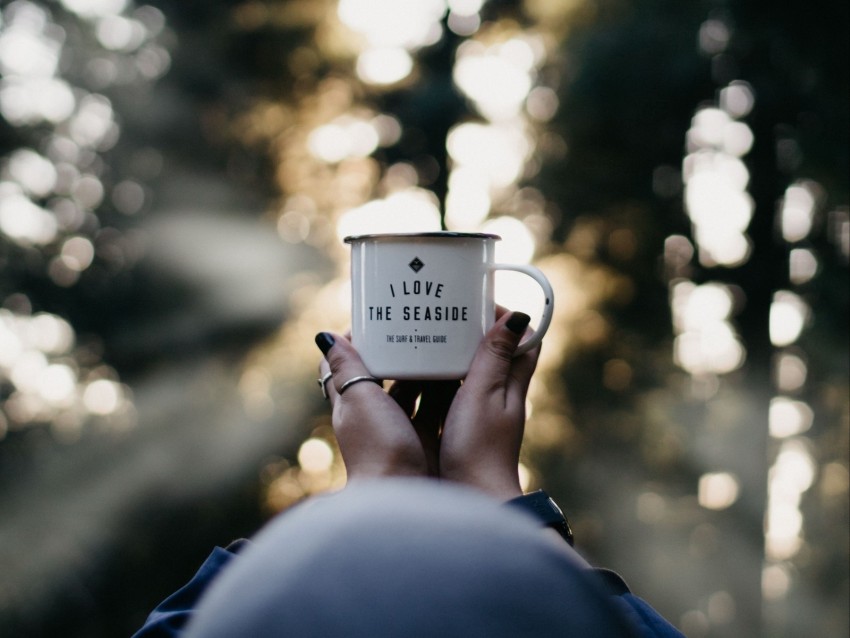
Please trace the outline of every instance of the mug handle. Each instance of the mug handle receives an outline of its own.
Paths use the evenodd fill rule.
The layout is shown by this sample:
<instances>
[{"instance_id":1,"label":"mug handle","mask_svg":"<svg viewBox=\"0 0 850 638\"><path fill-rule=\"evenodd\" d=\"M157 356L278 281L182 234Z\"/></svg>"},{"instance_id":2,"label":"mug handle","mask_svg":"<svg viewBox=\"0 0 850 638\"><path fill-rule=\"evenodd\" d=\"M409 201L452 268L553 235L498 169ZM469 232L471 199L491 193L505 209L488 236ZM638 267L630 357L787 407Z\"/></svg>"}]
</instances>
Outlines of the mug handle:
<instances>
[{"instance_id":1,"label":"mug handle","mask_svg":"<svg viewBox=\"0 0 850 638\"><path fill-rule=\"evenodd\" d=\"M542 340L551 322L554 305L554 294L550 283L542 271L533 266L514 264L493 264L489 267L493 270L506 270L520 272L534 279L543 290L545 298L545 304L539 324L530 338L520 343L515 352L514 356L518 356L523 354L539 344Z\"/></svg>"}]
</instances>

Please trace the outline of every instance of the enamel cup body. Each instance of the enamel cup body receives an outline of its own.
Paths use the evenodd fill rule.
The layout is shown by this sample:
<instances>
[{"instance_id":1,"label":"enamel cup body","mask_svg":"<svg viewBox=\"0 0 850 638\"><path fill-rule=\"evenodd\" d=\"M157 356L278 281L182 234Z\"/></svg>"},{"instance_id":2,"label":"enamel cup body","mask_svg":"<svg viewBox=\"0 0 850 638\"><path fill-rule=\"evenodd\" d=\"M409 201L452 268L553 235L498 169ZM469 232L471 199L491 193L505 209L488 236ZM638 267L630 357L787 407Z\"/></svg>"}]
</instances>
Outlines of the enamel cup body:
<instances>
[{"instance_id":1,"label":"enamel cup body","mask_svg":"<svg viewBox=\"0 0 850 638\"><path fill-rule=\"evenodd\" d=\"M518 347L518 355L539 343L549 324L554 301L551 286L539 269L529 266L494 263L496 235L446 232L367 235L345 238L351 247L352 310L352 342L372 375L382 379L459 379L466 375L479 342L495 320L494 271L498 269L516 270L531 276L543 289L546 300L543 315L534 335Z\"/></svg>"}]
</instances>

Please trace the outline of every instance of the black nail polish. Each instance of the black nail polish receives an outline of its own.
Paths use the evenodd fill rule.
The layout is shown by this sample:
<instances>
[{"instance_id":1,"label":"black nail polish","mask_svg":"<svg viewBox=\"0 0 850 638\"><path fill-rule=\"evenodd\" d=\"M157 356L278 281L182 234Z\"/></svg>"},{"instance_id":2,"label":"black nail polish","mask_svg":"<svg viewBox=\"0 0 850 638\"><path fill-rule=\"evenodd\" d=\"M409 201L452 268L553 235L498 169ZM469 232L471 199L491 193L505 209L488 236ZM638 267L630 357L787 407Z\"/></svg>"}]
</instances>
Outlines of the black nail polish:
<instances>
[{"instance_id":1,"label":"black nail polish","mask_svg":"<svg viewBox=\"0 0 850 638\"><path fill-rule=\"evenodd\" d=\"M335 340L329 333L325 332L319 332L315 337L315 341L317 345L325 356L331 348L335 344Z\"/></svg>"},{"instance_id":2,"label":"black nail polish","mask_svg":"<svg viewBox=\"0 0 850 638\"><path fill-rule=\"evenodd\" d=\"M505 325L507 328L516 334L522 335L530 322L530 318L528 315L521 312L513 312L507 321Z\"/></svg>"}]
</instances>

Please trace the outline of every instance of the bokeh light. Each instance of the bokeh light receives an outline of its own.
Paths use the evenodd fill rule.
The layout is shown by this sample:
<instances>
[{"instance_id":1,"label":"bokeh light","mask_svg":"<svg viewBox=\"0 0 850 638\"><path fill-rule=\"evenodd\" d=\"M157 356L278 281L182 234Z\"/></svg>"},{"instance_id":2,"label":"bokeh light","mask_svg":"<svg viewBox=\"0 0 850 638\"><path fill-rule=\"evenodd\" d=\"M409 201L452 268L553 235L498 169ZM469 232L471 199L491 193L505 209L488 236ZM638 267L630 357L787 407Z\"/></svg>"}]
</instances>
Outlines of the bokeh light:
<instances>
[{"instance_id":1,"label":"bokeh light","mask_svg":"<svg viewBox=\"0 0 850 638\"><path fill-rule=\"evenodd\" d=\"M401 3L390 0L340 0L338 7L338 17L347 27L361 36L363 41L357 60L356 68L359 78L368 84L387 85L406 79L413 69L411 53L423 47L436 43L442 36L441 20L446 11L445 0L420 0L408 3Z\"/></svg>"},{"instance_id":2,"label":"bokeh light","mask_svg":"<svg viewBox=\"0 0 850 638\"><path fill-rule=\"evenodd\" d=\"M802 388L805 384L808 373L808 367L804 359L797 355L789 352L782 352L778 356L774 366L775 384L780 391L787 392L793 392Z\"/></svg>"},{"instance_id":3,"label":"bokeh light","mask_svg":"<svg viewBox=\"0 0 850 638\"><path fill-rule=\"evenodd\" d=\"M433 195L428 191L420 189L410 189L397 192L382 200L374 200L363 205L345 212L340 218L337 225L337 236L341 239L353 235L383 233L428 232L440 230L440 212Z\"/></svg>"},{"instance_id":4,"label":"bokeh light","mask_svg":"<svg viewBox=\"0 0 850 638\"><path fill-rule=\"evenodd\" d=\"M224 432L208 427L192 443L192 460L221 439L229 446L212 467L193 466L173 493L182 508L191 489L213 494L215 472L247 474L233 448L253 445L265 516L313 495L342 488L347 478L326 407L316 394L316 330L346 331L350 318L347 235L445 230L498 233L496 260L541 267L556 289L554 316L527 399L527 425L518 473L523 488L562 490L582 548L646 576L642 587L689 636L753 635L759 622L778 635L792 631L797 617L835 622L829 594L847 585L829 565L847 553L829 545L847 511L846 402L832 342L843 307L833 287L850 259L850 217L844 185L823 167L842 164L812 151L832 124L827 108L794 113L797 101L775 106L798 89L816 107L825 93L819 71L797 61L800 85L771 85L772 73L795 61L794 30L767 57L776 68L759 77L757 58L735 59L762 44L735 4L696 18L679 42L681 15L666 15L650 3L624 3L611 13L590 2L451 0L243 1L220 9L161 4L182 17L205 14L182 43L160 9L126 0L19 0L3 4L0 22L0 115L8 133L0 162L0 261L12 278L0 296L0 436L10 452L33 441L72 460L109 448L110 474L125 479L100 483L92 498L140 489L127 477L143 465L121 462L131 440L158 444L141 452L159 491L170 446L193 426L183 414L216 410L228 422ZM215 199L270 231L287 264L256 278L274 289L274 310L243 324L227 323L260 288L232 270L223 242L209 248L200 229L179 262L197 278L174 290L157 287L169 264L127 273L146 244L147 212L167 215L159 196ZM203 358L208 365L163 382L183 408L172 425L150 395L135 393L120 366L158 380L164 372L134 356L160 337L168 344L144 356L181 365ZM498 272L497 302L539 318L543 295L525 274ZM211 192L194 181L196 154L222 169ZM182 313L196 297L231 312L223 323L214 312L189 322ZM627 557L616 549L624 523L639 525L641 541ZM662 588L685 558L695 575L682 588ZM109 344L75 330L76 320L97 331L114 315ZM131 430L138 398L157 427ZM716 86L708 101L681 106L710 77ZM154 305L122 305L148 286L158 289ZM74 570L81 601L97 594L84 571ZM85 297L92 307L62 316L65 301ZM232 294L209 289L221 278L240 283ZM207 146L171 149L185 137L199 136ZM234 408L213 389L233 382ZM110 363L110 347L119 341L125 358ZM23 589L16 583L0 591L0 601ZM155 81L173 69L177 75L155 91ZM16 288L20 282L38 282L34 295ZM669 317L656 307L666 288ZM243 262L261 263L249 248ZM242 362L232 354L249 343Z\"/></svg>"},{"instance_id":5,"label":"bokeh light","mask_svg":"<svg viewBox=\"0 0 850 638\"><path fill-rule=\"evenodd\" d=\"M479 42L469 41L459 47L454 72L454 81L471 100L482 115L493 121L511 119L519 114L533 85L535 68L542 45L531 38L514 38L488 47Z\"/></svg>"},{"instance_id":6,"label":"bokeh light","mask_svg":"<svg viewBox=\"0 0 850 638\"><path fill-rule=\"evenodd\" d=\"M297 457L299 463L304 470L310 473L315 474L329 471L333 463L334 457L334 453L330 445L322 439L318 438L310 438L303 443L299 449Z\"/></svg>"},{"instance_id":7,"label":"bokeh light","mask_svg":"<svg viewBox=\"0 0 850 638\"><path fill-rule=\"evenodd\" d=\"M738 104L730 112L721 108L709 107L700 109L694 116L687 134L688 155L684 159L683 168L686 208L692 223L701 263L706 266L721 265L729 267L740 266L749 259L751 248L746 232L753 214L753 199L747 191L749 172L740 158L748 153L754 141L752 132L746 124L734 119L747 113L752 104L746 109L737 102L752 100L751 92L746 98L739 94L746 89L733 83L730 87L723 104ZM739 95L734 100L729 95Z\"/></svg>"},{"instance_id":8,"label":"bokeh light","mask_svg":"<svg viewBox=\"0 0 850 638\"><path fill-rule=\"evenodd\" d=\"M813 421L813 410L805 402L781 396L771 399L769 411L769 431L771 436L775 438L784 438L801 434L810 429Z\"/></svg>"},{"instance_id":9,"label":"bokeh light","mask_svg":"<svg viewBox=\"0 0 850 638\"><path fill-rule=\"evenodd\" d=\"M769 324L769 333L771 342L776 346L787 346L793 344L800 336L810 317L810 310L808 305L802 297L790 291L784 290L775 292L770 309Z\"/></svg>"},{"instance_id":10,"label":"bokeh light","mask_svg":"<svg viewBox=\"0 0 850 638\"><path fill-rule=\"evenodd\" d=\"M788 258L780 264L789 283L770 290L771 304L760 311L761 327L754 333L752 323L741 332L753 341L768 335L772 352L770 367L773 397L751 428L766 428L772 442L765 452L769 469L765 524L765 550L761 593L766 605L765 626L776 632L788 622L784 612L768 605L790 598L801 575L796 567L810 559L806 525L810 510L804 507L803 496L817 479L818 466L814 454L823 403L813 399L805 333L814 321L812 285L822 275L829 258L818 247L825 218L828 239L842 255L841 213L832 218L822 210L829 196L824 187L801 170L803 152L795 132L775 132L776 140L759 140L759 144L776 143L776 165L789 182L778 202L757 202L749 191L751 166L759 165L746 157L756 144L754 130L743 120L752 114L762 114L759 97L752 84L736 78L737 35L734 22L718 12L702 23L698 35L698 48L711 62L718 90L716 102L699 105L691 120L681 172L685 208L692 232L667 236L664 247L664 267L670 283L670 300L675 338L673 346L674 362L692 375L692 394L704 401L708 411L718 409L723 397L734 397L738 375L724 383L719 376L742 369L751 375L762 364L746 365L746 345L735 324L739 313L753 318L751 290L767 281L740 288L740 270L758 253L764 262L772 240L779 245L775 253ZM745 480L738 486L731 471L705 472L699 482L698 501L705 508L723 510L737 500L738 488L747 489ZM758 247L749 235L757 207L776 210L772 237L766 238L763 227ZM701 608L686 613L681 622L696 635L713 635L712 613ZM654 177L654 191L661 197L677 195L669 179L677 173L659 166ZM710 416L703 427L709 438L718 435ZM735 457L734 447L728 447L727 460ZM749 392L764 393L764 388L750 388ZM718 466L720 455L710 454Z\"/></svg>"},{"instance_id":11,"label":"bokeh light","mask_svg":"<svg viewBox=\"0 0 850 638\"><path fill-rule=\"evenodd\" d=\"M67 425L73 423L81 426L81 418L87 414L98 417L107 417L103 423L116 427L128 427L134 419L129 389L103 375L115 375L112 371L102 365L87 369L74 359L75 335L73 329L67 321L58 316L43 312L32 315L14 313L6 309L0 309L0 378L12 387L2 408L8 428L19 429L33 425L59 421ZM69 432L63 433L66 440Z\"/></svg>"},{"instance_id":12,"label":"bokeh light","mask_svg":"<svg viewBox=\"0 0 850 638\"><path fill-rule=\"evenodd\" d=\"M678 365L694 375L716 374L726 374L737 369L744 363L746 351L730 321L734 308L732 295L726 286L716 282L708 283L698 286L689 281L673 282L671 289L671 304L674 328L677 334L674 344L674 359Z\"/></svg>"},{"instance_id":13,"label":"bokeh light","mask_svg":"<svg viewBox=\"0 0 850 638\"><path fill-rule=\"evenodd\" d=\"M809 445L804 439L792 438L784 441L769 473L768 484L768 501L766 519L766 555L768 559L779 561L790 559L798 553L803 546L804 518L800 508L802 495L809 489L815 479L817 466L810 452Z\"/></svg>"},{"instance_id":14,"label":"bokeh light","mask_svg":"<svg viewBox=\"0 0 850 638\"><path fill-rule=\"evenodd\" d=\"M706 473L699 478L698 495L699 504L705 508L715 510L723 510L734 504L738 498L740 489L738 479L733 475L727 472Z\"/></svg>"},{"instance_id":15,"label":"bokeh light","mask_svg":"<svg viewBox=\"0 0 850 638\"><path fill-rule=\"evenodd\" d=\"M125 0L61 0L62 9L29 0L19 0L3 5L0 27L0 114L9 126L17 130L18 147L5 148L0 163L0 239L12 246L6 258L42 269L30 276L45 276L60 289L77 285L83 275L111 253L111 262L129 264L132 257L115 231L102 229L107 185L102 154L115 146L121 132L111 99L92 90L87 72L100 60L119 66L138 62L144 77L114 75L108 82L101 72L98 87L106 88L113 82L150 82L167 70L171 58L159 41L165 23L163 14L155 7L133 5ZM118 381L115 372L88 352L76 351L76 335L69 322L56 314L32 311L33 302L20 293L6 290L5 308L0 311L0 343L4 345L0 363L0 382L7 389L0 397L0 413L4 433L46 424L59 441L76 441L86 421L97 421L103 426L123 429L135 421L130 390ZM128 215L140 211L144 204L143 186L127 179L112 191L117 208ZM68 15L81 19L69 29L68 24Z\"/></svg>"},{"instance_id":16,"label":"bokeh light","mask_svg":"<svg viewBox=\"0 0 850 638\"><path fill-rule=\"evenodd\" d=\"M801 241L807 237L811 231L816 205L816 200L813 186L809 182L797 185L792 185L786 189L781 208L781 227L783 239L790 243Z\"/></svg>"}]
</instances>

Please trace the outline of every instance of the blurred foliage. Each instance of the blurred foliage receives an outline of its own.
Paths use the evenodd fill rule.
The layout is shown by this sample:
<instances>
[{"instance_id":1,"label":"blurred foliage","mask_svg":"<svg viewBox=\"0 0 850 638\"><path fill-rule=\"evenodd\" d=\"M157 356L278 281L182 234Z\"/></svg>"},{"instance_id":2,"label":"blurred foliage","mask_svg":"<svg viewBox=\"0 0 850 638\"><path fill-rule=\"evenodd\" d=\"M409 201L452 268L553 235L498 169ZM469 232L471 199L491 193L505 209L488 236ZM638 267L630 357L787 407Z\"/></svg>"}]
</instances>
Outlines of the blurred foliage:
<instances>
[{"instance_id":1,"label":"blurred foliage","mask_svg":"<svg viewBox=\"0 0 850 638\"><path fill-rule=\"evenodd\" d=\"M535 156L523 184L542 194L540 262L594 298L561 325L567 332L554 379L538 390L525 458L532 472L569 512L584 552L624 573L638 591L693 636L842 634L847 627L847 474L850 424L847 414L847 261L830 230L830 213L848 205L847 4L829 0L783 6L747 0L685 3L668 0L575 2L491 0L481 8L484 35L497 39L500 30L538 29L554 42L536 82L555 91L559 103L552 119L540 125ZM435 193L444 213L450 169L445 136L457 122L484 120L452 81L452 66L463 37L447 30L437 43L416 51L416 71L405 81L380 89L345 80L353 75L354 46L327 17L337 4L329 0L154 0L167 21L158 41L171 52L168 73L155 81L85 86L86 77L70 77L99 51L89 22L45 1L67 34L69 78L110 99L122 134L95 162L106 191L131 178L150 196L169 179L156 167L199 166L259 201L285 240L293 230L283 224L289 198L307 186L323 192L300 240L333 254L335 210L382 195L386 168L403 162L416 168L417 185ZM71 285L58 285L47 268L62 248L58 241L36 248L0 239L0 300L20 315L48 311L66 319L78 334L77 369L113 364L109 379L130 378L180 355L201 357L228 344L255 347L241 386L264 386L264 362L293 367L285 335L273 345L256 341L269 327L226 327L208 336L183 335L156 348L126 347L137 327L156 323L196 292L179 280L159 280L132 258L137 218L115 209L107 196L82 227L95 246L106 246ZM735 325L748 352L745 365L719 381L694 379L674 365L665 239L692 233L683 205L682 163L693 113L733 80L747 81L757 100L746 120L756 140L746 160L755 212L748 230L753 254L735 269L689 262L686 276L698 283L722 281L740 293ZM213 497L162 510L147 501L98 566L87 566L85 601L68 594L38 623L21 619L19 635L108 635L131 631L149 606L180 585L212 544L230 541L221 534L249 533L262 519L304 493L292 449L259 469L244 470L239 482ZM806 242L821 260L818 275L797 290L816 312L800 343L808 362L809 378L801 393L818 415L809 437L819 471L802 504L807 545L795 558L779 565L795 585L774 605L762 597L765 501L769 466L779 447L766 433L776 350L768 335L773 292L789 287L787 246L778 233L775 213L788 185L799 179L815 180L824 191L813 232ZM391 114L401 124L401 138L357 162L328 167L298 149L308 132L354 105L369 114ZM726 511L712 511L697 504L699 478L720 469L738 475L742 496ZM0 443L2 471L62 459L62 451L35 454L16 430ZM45 125L17 127L1 124L0 149L4 155L23 145L38 147L51 133ZM711 19L729 30L723 46L700 45L700 33ZM298 432L329 440L325 421L320 417L297 426ZM332 297L309 281L298 296L320 304ZM300 339L317 317L308 313L287 327ZM516 198L494 207L522 218ZM146 198L141 214L155 213L156 203ZM785 600L793 615L776 609Z\"/></svg>"}]
</instances>

